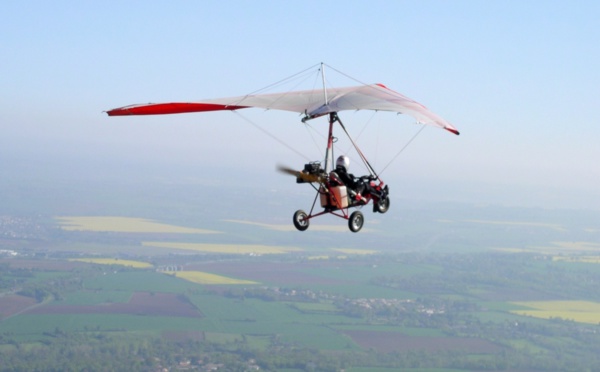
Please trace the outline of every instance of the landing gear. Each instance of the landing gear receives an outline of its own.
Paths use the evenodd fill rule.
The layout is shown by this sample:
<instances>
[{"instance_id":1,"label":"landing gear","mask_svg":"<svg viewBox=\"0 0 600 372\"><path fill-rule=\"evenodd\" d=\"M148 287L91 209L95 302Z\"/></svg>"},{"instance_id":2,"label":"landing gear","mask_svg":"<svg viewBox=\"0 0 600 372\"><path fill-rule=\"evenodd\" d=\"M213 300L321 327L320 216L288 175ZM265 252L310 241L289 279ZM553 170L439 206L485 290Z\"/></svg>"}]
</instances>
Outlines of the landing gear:
<instances>
[{"instance_id":1,"label":"landing gear","mask_svg":"<svg viewBox=\"0 0 600 372\"><path fill-rule=\"evenodd\" d=\"M353 232L357 233L356 232L360 231L364 223L364 218L363 214L359 211L354 211L350 216L348 221L349 229Z\"/></svg>"},{"instance_id":2,"label":"landing gear","mask_svg":"<svg viewBox=\"0 0 600 372\"><path fill-rule=\"evenodd\" d=\"M376 213L386 213L389 209L390 204L389 193L389 189L388 185L384 185L386 186L381 190L377 196L377 200L373 200L373 212Z\"/></svg>"},{"instance_id":3,"label":"landing gear","mask_svg":"<svg viewBox=\"0 0 600 372\"><path fill-rule=\"evenodd\" d=\"M293 220L294 225L299 231L303 231L307 230L309 226L309 222L308 215L303 210L299 210L294 213Z\"/></svg>"},{"instance_id":4,"label":"landing gear","mask_svg":"<svg viewBox=\"0 0 600 372\"><path fill-rule=\"evenodd\" d=\"M386 213L389 209L390 204L390 200L387 196L373 203L373 212L384 213Z\"/></svg>"}]
</instances>

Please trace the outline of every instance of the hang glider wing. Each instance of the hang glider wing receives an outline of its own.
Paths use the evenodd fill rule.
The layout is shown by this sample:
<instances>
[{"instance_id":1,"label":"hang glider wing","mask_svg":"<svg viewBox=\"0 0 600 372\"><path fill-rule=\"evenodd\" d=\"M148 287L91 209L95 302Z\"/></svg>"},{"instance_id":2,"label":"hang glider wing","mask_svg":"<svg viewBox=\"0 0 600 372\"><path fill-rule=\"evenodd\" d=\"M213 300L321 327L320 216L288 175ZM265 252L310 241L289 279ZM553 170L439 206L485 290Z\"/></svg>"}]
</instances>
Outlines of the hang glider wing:
<instances>
[{"instance_id":1,"label":"hang glider wing","mask_svg":"<svg viewBox=\"0 0 600 372\"><path fill-rule=\"evenodd\" d=\"M154 115L227 110L235 110L254 107L258 108L291 111L306 115L305 120L336 112L348 110L370 110L395 112L412 116L420 123L440 127L458 135L458 130L442 118L430 111L426 107L411 99L380 84L374 84L352 87L327 89L326 96L323 90L312 90L273 94L263 94L226 98L204 100L200 102L151 103L127 106L110 110L106 113L110 116L143 115Z\"/></svg>"}]
</instances>

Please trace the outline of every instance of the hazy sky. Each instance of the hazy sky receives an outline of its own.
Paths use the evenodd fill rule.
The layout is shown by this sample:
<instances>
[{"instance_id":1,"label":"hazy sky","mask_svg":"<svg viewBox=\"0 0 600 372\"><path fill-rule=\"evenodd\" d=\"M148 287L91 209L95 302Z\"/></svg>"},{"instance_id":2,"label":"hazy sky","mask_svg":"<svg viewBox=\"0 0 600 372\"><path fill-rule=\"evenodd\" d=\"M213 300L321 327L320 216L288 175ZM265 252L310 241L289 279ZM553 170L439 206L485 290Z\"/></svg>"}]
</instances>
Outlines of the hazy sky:
<instances>
[{"instance_id":1,"label":"hazy sky","mask_svg":"<svg viewBox=\"0 0 600 372\"><path fill-rule=\"evenodd\" d=\"M294 113L244 112L243 117L230 112L154 117L108 118L102 111L132 103L174 101L243 95L322 62L365 83L380 82L420 102L455 125L462 133L458 137L437 128L426 128L384 173L397 198L452 200L496 204L600 209L600 71L600 1L297 1L11 1L3 3L0 27L0 129L0 166L6 170L8 162L39 162L40 168L69 169L64 157L74 157L93 167L108 164L143 168L154 162L198 172L216 164L229 172L236 167L262 175L264 181L277 187L300 187L273 171L277 163L301 167L306 160L259 131L246 120L260 124L316 160L322 156ZM418 130L408 119L377 114L376 129L377 156L383 166ZM347 112L342 118L349 128L360 128L371 117ZM215 178L232 179L230 174L214 174Z\"/></svg>"}]
</instances>

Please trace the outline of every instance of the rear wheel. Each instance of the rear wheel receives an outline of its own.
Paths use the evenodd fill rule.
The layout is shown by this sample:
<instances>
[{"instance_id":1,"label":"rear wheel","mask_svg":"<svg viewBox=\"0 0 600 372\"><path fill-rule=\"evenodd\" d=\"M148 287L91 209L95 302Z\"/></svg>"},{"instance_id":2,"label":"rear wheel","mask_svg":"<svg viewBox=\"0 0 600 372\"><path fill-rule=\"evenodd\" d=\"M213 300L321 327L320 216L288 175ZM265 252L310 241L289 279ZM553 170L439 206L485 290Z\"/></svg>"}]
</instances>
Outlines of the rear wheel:
<instances>
[{"instance_id":1,"label":"rear wheel","mask_svg":"<svg viewBox=\"0 0 600 372\"><path fill-rule=\"evenodd\" d=\"M390 199L386 196L385 198L381 199L376 202L374 202L373 209L374 212L385 213L389 210L390 203Z\"/></svg>"},{"instance_id":2,"label":"rear wheel","mask_svg":"<svg viewBox=\"0 0 600 372\"><path fill-rule=\"evenodd\" d=\"M308 215L303 210L299 210L294 213L293 220L294 225L299 231L303 231L307 230L309 226L309 222Z\"/></svg>"},{"instance_id":3,"label":"rear wheel","mask_svg":"<svg viewBox=\"0 0 600 372\"><path fill-rule=\"evenodd\" d=\"M364 223L364 218L363 214L359 211L355 211L350 215L348 223L349 227L349 228L352 232L356 232L360 231Z\"/></svg>"}]
</instances>

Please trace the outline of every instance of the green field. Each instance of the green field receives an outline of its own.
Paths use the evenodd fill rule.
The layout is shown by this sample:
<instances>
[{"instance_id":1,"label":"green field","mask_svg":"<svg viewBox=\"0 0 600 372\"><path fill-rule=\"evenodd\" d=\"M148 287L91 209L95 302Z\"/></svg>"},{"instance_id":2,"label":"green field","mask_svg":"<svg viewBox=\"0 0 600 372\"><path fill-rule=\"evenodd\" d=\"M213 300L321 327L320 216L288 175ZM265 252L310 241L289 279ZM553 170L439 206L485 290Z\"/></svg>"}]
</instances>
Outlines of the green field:
<instances>
[{"instance_id":1,"label":"green field","mask_svg":"<svg viewBox=\"0 0 600 372\"><path fill-rule=\"evenodd\" d=\"M156 272L141 270L140 271L132 270L121 272L106 272L101 275L87 278L83 282L83 286L87 289L102 291L126 291L130 292L137 291L172 292L178 293L183 292L189 288L193 288L193 284L181 279L176 278L172 276Z\"/></svg>"}]
</instances>

